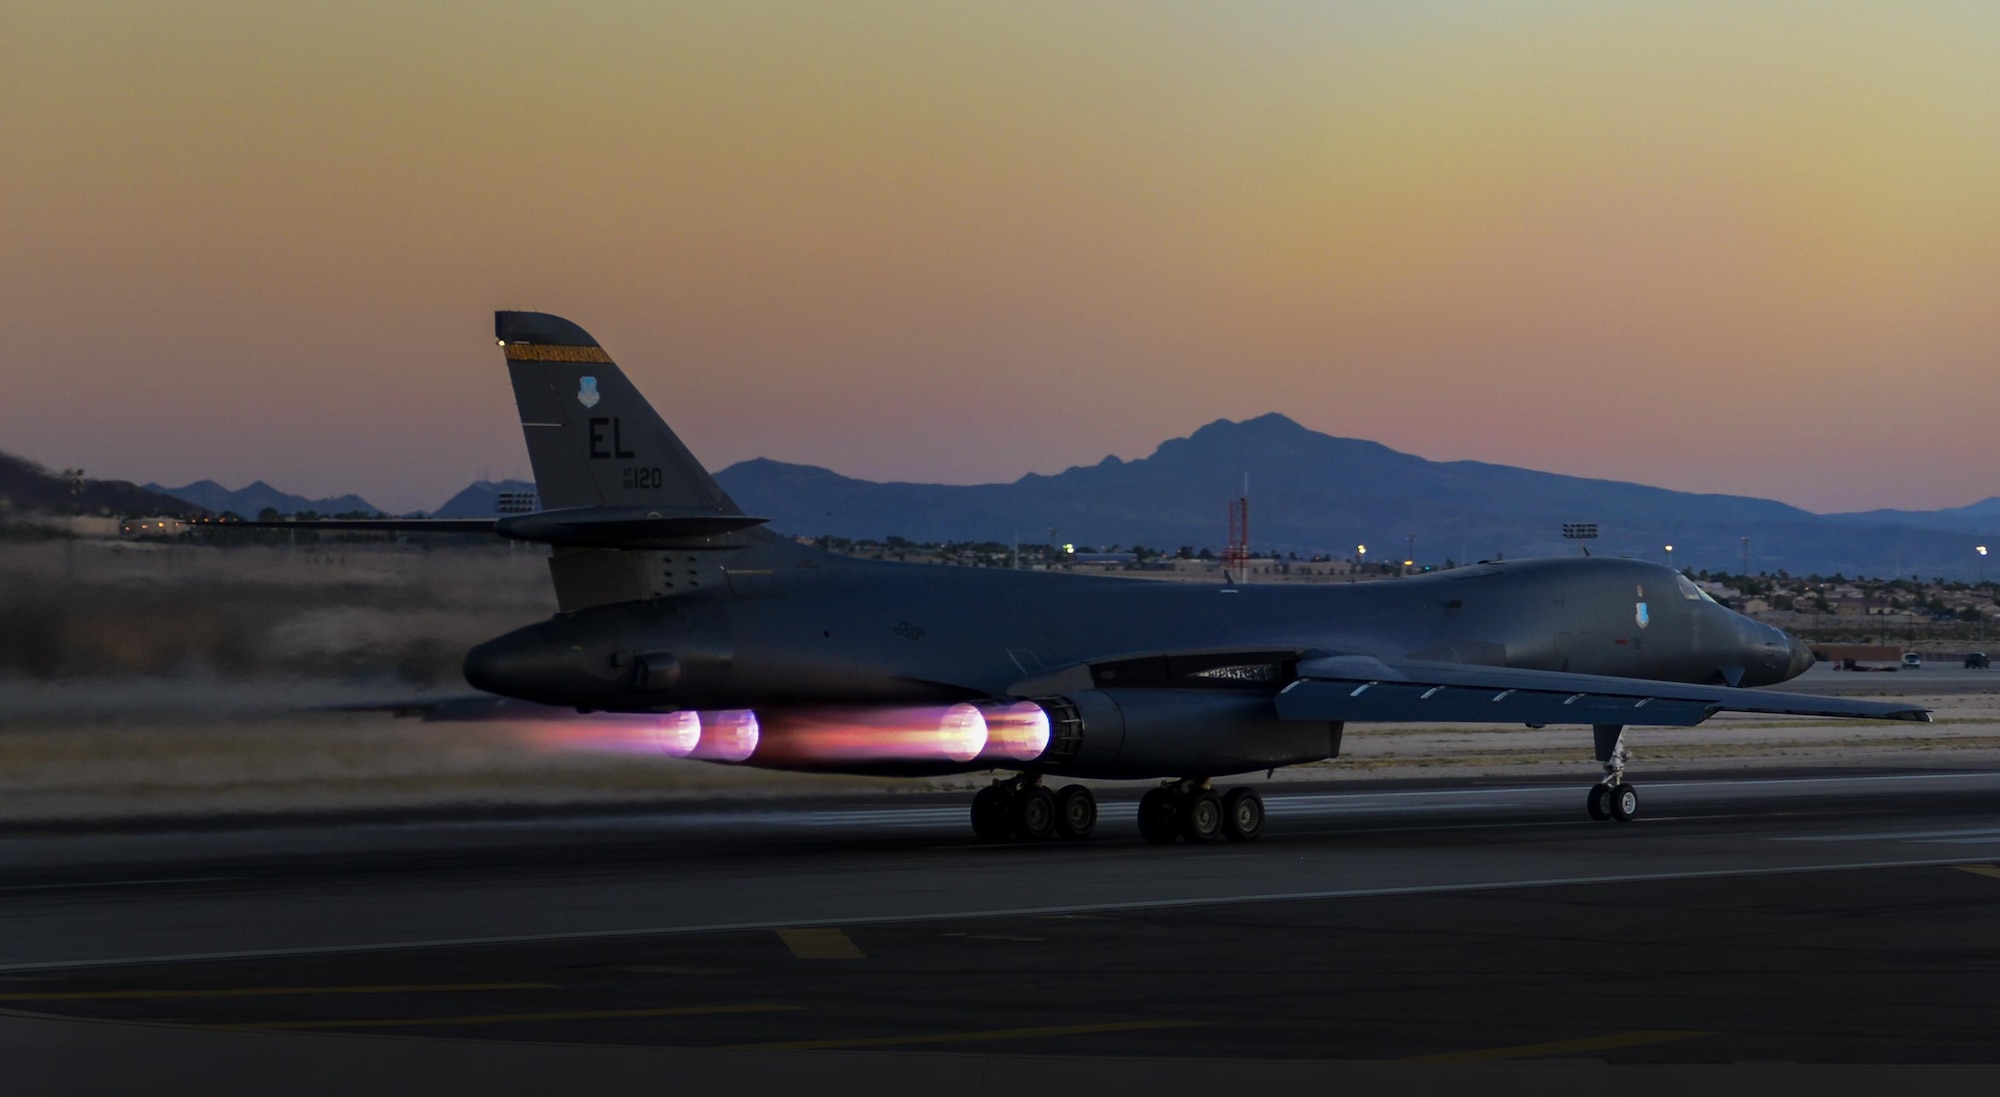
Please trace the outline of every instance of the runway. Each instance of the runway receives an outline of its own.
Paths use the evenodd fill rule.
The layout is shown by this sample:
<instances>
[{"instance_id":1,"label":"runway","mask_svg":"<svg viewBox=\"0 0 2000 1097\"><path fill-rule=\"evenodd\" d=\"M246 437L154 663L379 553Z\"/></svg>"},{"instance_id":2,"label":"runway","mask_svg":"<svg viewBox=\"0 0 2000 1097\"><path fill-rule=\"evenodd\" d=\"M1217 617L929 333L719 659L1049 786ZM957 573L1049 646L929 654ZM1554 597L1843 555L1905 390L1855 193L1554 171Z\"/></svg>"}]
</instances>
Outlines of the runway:
<instances>
[{"instance_id":1,"label":"runway","mask_svg":"<svg viewBox=\"0 0 2000 1097\"><path fill-rule=\"evenodd\" d=\"M633 811L210 825L173 831L18 834L0 840L0 1003L14 1017L132 1022L255 1040L301 1033L695 1049L1351 1062L1573 1060L1625 1063L1992 1063L2000 1006L2000 771L1663 773L1641 783L1645 816L1632 824L1591 823L1581 808L1586 781L1272 786L1269 834L1254 845L1146 847L1130 820L1138 787L1107 794L1098 838L1081 844L978 846L966 833L963 796L882 797Z\"/></svg>"},{"instance_id":2,"label":"runway","mask_svg":"<svg viewBox=\"0 0 2000 1097\"><path fill-rule=\"evenodd\" d=\"M1832 696L1930 697L1954 695L1991 693L2000 690L2000 679L1992 669L1966 669L1960 663L1932 662L1918 668L1901 668L1891 671L1840 671L1832 663L1817 663L1801 676L1768 688L1782 691Z\"/></svg>"}]
</instances>

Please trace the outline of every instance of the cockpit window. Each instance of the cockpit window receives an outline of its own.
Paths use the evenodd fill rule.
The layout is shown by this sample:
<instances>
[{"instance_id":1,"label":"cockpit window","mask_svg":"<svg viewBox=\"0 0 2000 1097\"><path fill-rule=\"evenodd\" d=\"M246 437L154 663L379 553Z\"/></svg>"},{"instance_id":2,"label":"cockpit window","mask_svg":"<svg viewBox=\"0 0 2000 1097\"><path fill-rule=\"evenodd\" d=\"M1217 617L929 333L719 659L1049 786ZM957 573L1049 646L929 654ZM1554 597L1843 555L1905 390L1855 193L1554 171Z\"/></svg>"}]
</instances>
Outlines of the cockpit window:
<instances>
[{"instance_id":1,"label":"cockpit window","mask_svg":"<svg viewBox=\"0 0 2000 1097\"><path fill-rule=\"evenodd\" d=\"M1676 574L1678 591L1684 599L1691 601L1705 601L1713 603L1713 599L1704 591L1685 576Z\"/></svg>"}]
</instances>

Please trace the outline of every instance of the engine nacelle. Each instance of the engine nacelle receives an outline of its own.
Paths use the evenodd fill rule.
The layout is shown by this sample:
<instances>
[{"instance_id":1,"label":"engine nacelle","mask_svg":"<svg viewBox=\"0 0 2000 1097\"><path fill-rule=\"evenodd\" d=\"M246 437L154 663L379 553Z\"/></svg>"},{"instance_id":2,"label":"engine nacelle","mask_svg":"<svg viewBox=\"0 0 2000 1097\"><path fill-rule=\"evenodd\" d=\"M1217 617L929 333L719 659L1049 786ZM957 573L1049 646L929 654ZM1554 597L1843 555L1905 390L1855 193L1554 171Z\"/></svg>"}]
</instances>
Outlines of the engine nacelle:
<instances>
[{"instance_id":1,"label":"engine nacelle","mask_svg":"<svg viewBox=\"0 0 2000 1097\"><path fill-rule=\"evenodd\" d=\"M1035 699L1049 717L1049 746L1036 761L1036 768L1064 775L1120 779L1221 776L1337 757L1343 725L1337 722L1280 720L1269 692L1201 689L1116 689L1083 691L1065 696Z\"/></svg>"}]
</instances>

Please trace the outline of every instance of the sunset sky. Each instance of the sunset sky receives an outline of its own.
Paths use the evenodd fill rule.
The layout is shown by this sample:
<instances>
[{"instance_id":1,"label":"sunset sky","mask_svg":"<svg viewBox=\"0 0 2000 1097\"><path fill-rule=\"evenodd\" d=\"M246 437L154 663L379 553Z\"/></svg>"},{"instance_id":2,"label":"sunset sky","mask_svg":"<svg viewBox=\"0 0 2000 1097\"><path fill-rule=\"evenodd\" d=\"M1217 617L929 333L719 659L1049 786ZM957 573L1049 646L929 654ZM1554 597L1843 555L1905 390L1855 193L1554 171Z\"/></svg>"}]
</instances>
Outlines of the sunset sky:
<instances>
[{"instance_id":1,"label":"sunset sky","mask_svg":"<svg viewBox=\"0 0 2000 1097\"><path fill-rule=\"evenodd\" d=\"M2000 3L862 3L7 3L0 7L0 275L10 340L0 357L0 449L109 478L270 482L309 495L355 491L390 509L434 506L478 474L525 474L526 459L489 316L496 306L558 311L593 331L711 468L762 455L870 478L978 483L1145 453L1209 420L1282 411L1309 427L1418 453L1779 499L1818 510L1951 506L2000 491Z\"/></svg>"}]
</instances>

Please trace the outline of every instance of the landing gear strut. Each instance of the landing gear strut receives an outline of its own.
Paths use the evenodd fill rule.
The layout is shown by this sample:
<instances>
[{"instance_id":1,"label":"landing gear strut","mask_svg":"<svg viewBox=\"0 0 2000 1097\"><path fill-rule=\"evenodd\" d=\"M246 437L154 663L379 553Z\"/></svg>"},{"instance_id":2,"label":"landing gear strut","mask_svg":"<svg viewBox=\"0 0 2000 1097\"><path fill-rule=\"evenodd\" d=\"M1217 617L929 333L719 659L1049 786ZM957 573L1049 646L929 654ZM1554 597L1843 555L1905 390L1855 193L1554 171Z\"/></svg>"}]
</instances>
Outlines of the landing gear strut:
<instances>
[{"instance_id":1,"label":"landing gear strut","mask_svg":"<svg viewBox=\"0 0 2000 1097\"><path fill-rule=\"evenodd\" d=\"M1138 810L1138 824L1142 837L1151 844L1166 844L1182 838L1194 845L1223 838L1233 841L1250 841L1260 836L1264 821L1264 806L1260 796L1247 787L1238 787L1218 796L1206 779L1190 778L1164 783L1143 795Z\"/></svg>"},{"instance_id":2,"label":"landing gear strut","mask_svg":"<svg viewBox=\"0 0 2000 1097\"><path fill-rule=\"evenodd\" d=\"M1072 784L1052 792L1043 785L1041 775L1026 773L997 780L974 795L971 807L971 823L975 834L981 841L994 842L1016 839L1035 841L1060 838L1078 840L1089 837L1098 818L1095 796L1086 786Z\"/></svg>"},{"instance_id":3,"label":"landing gear strut","mask_svg":"<svg viewBox=\"0 0 2000 1097\"><path fill-rule=\"evenodd\" d=\"M1624 742L1622 725L1592 725L1596 757L1603 764L1604 776L1590 791L1587 802L1588 812L1592 819L1601 821L1609 819L1628 823L1638 814L1639 800L1636 789L1625 781L1625 766L1629 756Z\"/></svg>"}]
</instances>

